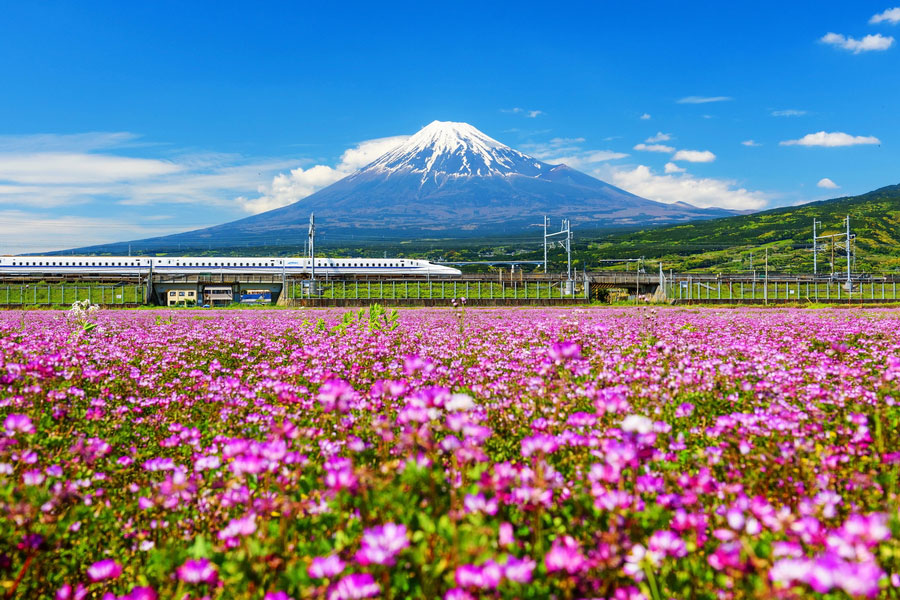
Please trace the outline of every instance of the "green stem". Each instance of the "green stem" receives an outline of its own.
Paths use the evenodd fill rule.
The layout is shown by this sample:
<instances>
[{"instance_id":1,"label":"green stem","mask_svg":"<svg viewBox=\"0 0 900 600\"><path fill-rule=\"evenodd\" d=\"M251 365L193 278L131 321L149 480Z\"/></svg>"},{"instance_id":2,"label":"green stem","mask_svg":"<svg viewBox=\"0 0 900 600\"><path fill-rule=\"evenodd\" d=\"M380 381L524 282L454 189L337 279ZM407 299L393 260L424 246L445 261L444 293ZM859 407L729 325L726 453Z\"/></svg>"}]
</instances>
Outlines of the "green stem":
<instances>
[{"instance_id":1,"label":"green stem","mask_svg":"<svg viewBox=\"0 0 900 600\"><path fill-rule=\"evenodd\" d=\"M650 588L652 597L652 600L662 600L658 587L655 576L652 570L649 565L645 564L643 567L644 573L646 574Z\"/></svg>"}]
</instances>

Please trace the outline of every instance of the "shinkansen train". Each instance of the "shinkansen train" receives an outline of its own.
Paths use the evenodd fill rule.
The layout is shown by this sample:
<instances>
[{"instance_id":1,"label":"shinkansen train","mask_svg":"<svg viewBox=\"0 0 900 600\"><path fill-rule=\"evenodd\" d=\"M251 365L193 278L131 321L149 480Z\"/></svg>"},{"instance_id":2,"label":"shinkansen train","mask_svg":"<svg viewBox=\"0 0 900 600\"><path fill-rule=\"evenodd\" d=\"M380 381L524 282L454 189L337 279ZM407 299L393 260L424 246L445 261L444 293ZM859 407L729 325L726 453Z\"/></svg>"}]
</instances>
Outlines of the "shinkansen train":
<instances>
[{"instance_id":1,"label":"shinkansen train","mask_svg":"<svg viewBox=\"0 0 900 600\"><path fill-rule=\"evenodd\" d=\"M146 275L152 273L178 275L203 273L233 273L287 275L292 276L309 274L312 270L312 261L308 258L234 257L162 257L94 256L16 256L12 257L0 257L0 275L63 275L68 274L91 275ZM316 258L314 266L316 276L370 275L377 276L418 276L441 277L457 276L462 273L457 269L435 264L428 261L408 259Z\"/></svg>"}]
</instances>

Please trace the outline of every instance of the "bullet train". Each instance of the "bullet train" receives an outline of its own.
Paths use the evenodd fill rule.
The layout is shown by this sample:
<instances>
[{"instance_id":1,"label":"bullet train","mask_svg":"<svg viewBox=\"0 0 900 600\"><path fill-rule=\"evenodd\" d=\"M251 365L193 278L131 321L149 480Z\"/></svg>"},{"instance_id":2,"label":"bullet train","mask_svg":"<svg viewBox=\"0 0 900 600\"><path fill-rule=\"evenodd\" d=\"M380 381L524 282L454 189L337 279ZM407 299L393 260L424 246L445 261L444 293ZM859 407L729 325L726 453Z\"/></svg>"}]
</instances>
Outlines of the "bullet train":
<instances>
[{"instance_id":1,"label":"bullet train","mask_svg":"<svg viewBox=\"0 0 900 600\"><path fill-rule=\"evenodd\" d=\"M89 275L146 275L150 273L178 275L202 273L228 273L288 275L293 276L310 274L312 265L310 258L238 257L189 257L69 256L15 256L11 257L0 257L0 275L62 275L66 274ZM457 269L436 264L423 260L390 258L376 259L352 258L316 258L314 267L316 276L372 275L377 276L415 276L442 277L458 276L462 273Z\"/></svg>"}]
</instances>

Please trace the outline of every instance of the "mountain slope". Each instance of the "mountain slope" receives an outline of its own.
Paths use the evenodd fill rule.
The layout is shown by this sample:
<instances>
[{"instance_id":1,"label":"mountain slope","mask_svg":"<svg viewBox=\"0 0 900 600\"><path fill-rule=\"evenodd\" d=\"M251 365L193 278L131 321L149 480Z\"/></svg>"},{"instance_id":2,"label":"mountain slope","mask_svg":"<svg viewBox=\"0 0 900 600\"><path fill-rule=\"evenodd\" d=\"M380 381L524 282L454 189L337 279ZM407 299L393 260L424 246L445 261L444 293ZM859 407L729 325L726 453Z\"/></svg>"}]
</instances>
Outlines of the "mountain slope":
<instances>
[{"instance_id":1,"label":"mountain slope","mask_svg":"<svg viewBox=\"0 0 900 600\"><path fill-rule=\"evenodd\" d=\"M564 165L550 165L504 145L468 124L434 121L394 149L353 174L293 204L247 218L205 229L132 243L137 249L199 245L230 246L302 239L312 212L326 242L344 239L392 239L416 237L449 237L519 233L530 230L548 214L556 220L568 217L576 228L633 227L717 217L734 213L719 209L701 209L684 203L666 204L644 199Z\"/></svg>"},{"instance_id":2,"label":"mountain slope","mask_svg":"<svg viewBox=\"0 0 900 600\"><path fill-rule=\"evenodd\" d=\"M799 272L812 270L812 224L814 219L819 220L818 234L842 233L845 229L843 220L849 213L852 233L856 235L858 268L877 271L900 266L900 184L884 187L861 195L814 202L798 206L773 209L752 214L643 230L605 236L594 243L591 254L599 258L615 253L660 258L675 268L679 265L689 268L712 268L727 271L747 269L750 252L756 251L756 266L761 265L763 246L770 246L770 264L781 270ZM824 245L823 250L830 257L830 247ZM835 254L843 255L839 248Z\"/></svg>"}]
</instances>

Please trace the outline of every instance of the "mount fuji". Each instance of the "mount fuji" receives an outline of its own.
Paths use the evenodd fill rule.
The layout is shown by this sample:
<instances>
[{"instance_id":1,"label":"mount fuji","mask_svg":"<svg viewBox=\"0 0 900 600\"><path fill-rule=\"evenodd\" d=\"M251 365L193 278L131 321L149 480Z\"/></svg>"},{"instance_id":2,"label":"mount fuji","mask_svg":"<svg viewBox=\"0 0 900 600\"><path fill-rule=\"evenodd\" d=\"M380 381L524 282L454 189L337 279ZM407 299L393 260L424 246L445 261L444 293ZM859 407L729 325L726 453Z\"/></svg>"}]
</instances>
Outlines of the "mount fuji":
<instances>
[{"instance_id":1,"label":"mount fuji","mask_svg":"<svg viewBox=\"0 0 900 600\"><path fill-rule=\"evenodd\" d=\"M733 215L732 211L721 209L703 209L684 203L663 203L644 199L562 164L550 165L500 143L467 123L433 121L400 145L356 172L292 204L229 223L175 235L132 242L137 248L156 248L193 245L234 246L296 242L304 236L312 212L326 243L351 238L359 242L384 239L485 236L528 232L547 215L554 219L569 218L574 228L640 227Z\"/></svg>"}]
</instances>

